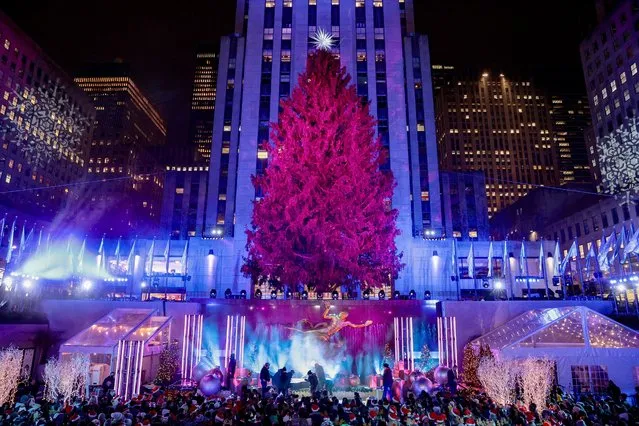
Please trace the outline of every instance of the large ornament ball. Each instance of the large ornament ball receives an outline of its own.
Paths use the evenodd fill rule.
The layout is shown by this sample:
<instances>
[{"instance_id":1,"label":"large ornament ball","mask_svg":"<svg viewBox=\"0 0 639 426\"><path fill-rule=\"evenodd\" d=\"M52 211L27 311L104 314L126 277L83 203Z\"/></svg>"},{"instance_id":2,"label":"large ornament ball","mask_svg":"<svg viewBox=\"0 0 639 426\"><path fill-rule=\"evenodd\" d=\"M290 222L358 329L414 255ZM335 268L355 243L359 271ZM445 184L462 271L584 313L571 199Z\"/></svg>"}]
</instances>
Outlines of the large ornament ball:
<instances>
[{"instance_id":1,"label":"large ornament ball","mask_svg":"<svg viewBox=\"0 0 639 426\"><path fill-rule=\"evenodd\" d=\"M402 388L403 390L404 381L402 380L395 380L392 386L391 390L392 398L396 399L396 400L401 402L402 400Z\"/></svg>"},{"instance_id":2,"label":"large ornament ball","mask_svg":"<svg viewBox=\"0 0 639 426\"><path fill-rule=\"evenodd\" d=\"M220 382L223 382L224 376L221 370L217 367L212 370L211 370L210 374L216 378L219 379Z\"/></svg>"},{"instance_id":3,"label":"large ornament ball","mask_svg":"<svg viewBox=\"0 0 639 426\"><path fill-rule=\"evenodd\" d=\"M206 375L211 371L210 367L209 367L207 362L204 361L199 363L193 368L192 375L192 379L197 382L198 382Z\"/></svg>"},{"instance_id":4,"label":"large ornament ball","mask_svg":"<svg viewBox=\"0 0 639 426\"><path fill-rule=\"evenodd\" d=\"M411 372L409 377L411 382L413 382L413 383L419 379L420 377L424 377L424 373L423 373L419 371L415 371Z\"/></svg>"},{"instance_id":5,"label":"large ornament ball","mask_svg":"<svg viewBox=\"0 0 639 426\"><path fill-rule=\"evenodd\" d=\"M447 367L442 366L438 366L435 370L434 372L434 376L435 380L439 385L443 385L447 384L448 380L448 373L450 369Z\"/></svg>"},{"instance_id":6,"label":"large ornament ball","mask_svg":"<svg viewBox=\"0 0 639 426\"><path fill-rule=\"evenodd\" d=\"M352 374L349 378L349 383L351 387L356 387L360 385L360 379L358 375Z\"/></svg>"},{"instance_id":7,"label":"large ornament ball","mask_svg":"<svg viewBox=\"0 0 639 426\"><path fill-rule=\"evenodd\" d=\"M202 394L207 397L212 396L218 393L221 389L222 385L222 381L217 377L212 374L207 374L200 380L199 385L199 389Z\"/></svg>"},{"instance_id":8,"label":"large ornament ball","mask_svg":"<svg viewBox=\"0 0 639 426\"><path fill-rule=\"evenodd\" d=\"M430 392L432 388L432 383L427 377L421 376L416 379L413 383L412 387L413 391L413 393L417 396L421 395L422 392L430 393Z\"/></svg>"}]
</instances>

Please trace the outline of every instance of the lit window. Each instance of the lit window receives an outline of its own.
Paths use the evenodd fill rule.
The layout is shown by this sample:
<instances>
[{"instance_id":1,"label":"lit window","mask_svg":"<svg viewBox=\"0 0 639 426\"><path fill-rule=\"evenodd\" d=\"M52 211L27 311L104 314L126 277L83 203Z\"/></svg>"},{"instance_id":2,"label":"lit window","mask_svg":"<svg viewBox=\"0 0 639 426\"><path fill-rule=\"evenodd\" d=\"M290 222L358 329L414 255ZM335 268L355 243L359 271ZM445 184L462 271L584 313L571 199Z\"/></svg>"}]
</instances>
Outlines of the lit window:
<instances>
[{"instance_id":1,"label":"lit window","mask_svg":"<svg viewBox=\"0 0 639 426\"><path fill-rule=\"evenodd\" d=\"M6 174L5 177L5 181L8 185L11 181L11 176L10 174Z\"/></svg>"},{"instance_id":2,"label":"lit window","mask_svg":"<svg viewBox=\"0 0 639 426\"><path fill-rule=\"evenodd\" d=\"M605 106L605 111L606 115L610 115L611 111L610 106L608 105Z\"/></svg>"},{"instance_id":3,"label":"lit window","mask_svg":"<svg viewBox=\"0 0 639 426\"><path fill-rule=\"evenodd\" d=\"M602 92L602 99L606 99L607 97L607 89L605 88L603 88L601 94Z\"/></svg>"},{"instance_id":4,"label":"lit window","mask_svg":"<svg viewBox=\"0 0 639 426\"><path fill-rule=\"evenodd\" d=\"M268 159L268 152L264 150L258 150L258 154L257 155L258 159L265 160L263 159Z\"/></svg>"},{"instance_id":5,"label":"lit window","mask_svg":"<svg viewBox=\"0 0 639 426\"><path fill-rule=\"evenodd\" d=\"M619 108L620 106L620 102L618 98L615 98L614 100L614 104L615 108Z\"/></svg>"},{"instance_id":6,"label":"lit window","mask_svg":"<svg viewBox=\"0 0 639 426\"><path fill-rule=\"evenodd\" d=\"M4 44L4 48L8 50L10 47L10 41L7 39L5 39Z\"/></svg>"},{"instance_id":7,"label":"lit window","mask_svg":"<svg viewBox=\"0 0 639 426\"><path fill-rule=\"evenodd\" d=\"M8 164L9 168L13 168L14 164L14 160L12 159L10 159Z\"/></svg>"},{"instance_id":8,"label":"lit window","mask_svg":"<svg viewBox=\"0 0 639 426\"><path fill-rule=\"evenodd\" d=\"M184 189L182 188L176 188L175 192L177 193L175 194L182 194L184 193Z\"/></svg>"},{"instance_id":9,"label":"lit window","mask_svg":"<svg viewBox=\"0 0 639 426\"><path fill-rule=\"evenodd\" d=\"M637 64L635 63L634 62L631 66L631 73L633 76L637 74Z\"/></svg>"},{"instance_id":10,"label":"lit window","mask_svg":"<svg viewBox=\"0 0 639 426\"><path fill-rule=\"evenodd\" d=\"M626 75L625 71L624 73L623 71L620 75L620 80L622 84L625 84L627 80Z\"/></svg>"},{"instance_id":11,"label":"lit window","mask_svg":"<svg viewBox=\"0 0 639 426\"><path fill-rule=\"evenodd\" d=\"M611 93L613 93L617 90L616 81L612 80L610 84L611 88Z\"/></svg>"},{"instance_id":12,"label":"lit window","mask_svg":"<svg viewBox=\"0 0 639 426\"><path fill-rule=\"evenodd\" d=\"M475 230L470 230L468 236L469 234L469 238L478 238L478 232Z\"/></svg>"}]
</instances>

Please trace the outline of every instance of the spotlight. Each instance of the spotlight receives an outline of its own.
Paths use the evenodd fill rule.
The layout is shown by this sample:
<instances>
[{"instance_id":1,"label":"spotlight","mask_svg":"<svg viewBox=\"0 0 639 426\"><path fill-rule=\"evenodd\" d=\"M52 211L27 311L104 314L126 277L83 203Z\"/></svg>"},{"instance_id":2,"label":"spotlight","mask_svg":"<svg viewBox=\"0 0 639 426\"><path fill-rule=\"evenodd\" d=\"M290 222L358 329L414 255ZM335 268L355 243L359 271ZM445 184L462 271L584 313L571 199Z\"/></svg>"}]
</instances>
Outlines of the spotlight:
<instances>
[{"instance_id":1,"label":"spotlight","mask_svg":"<svg viewBox=\"0 0 639 426\"><path fill-rule=\"evenodd\" d=\"M339 296L339 294L335 289L332 293L332 300L338 300Z\"/></svg>"},{"instance_id":2,"label":"spotlight","mask_svg":"<svg viewBox=\"0 0 639 426\"><path fill-rule=\"evenodd\" d=\"M321 300L323 299L323 293L321 292L317 292L316 295L316 299Z\"/></svg>"},{"instance_id":3,"label":"spotlight","mask_svg":"<svg viewBox=\"0 0 639 426\"><path fill-rule=\"evenodd\" d=\"M292 299L292 292L289 290L287 290L286 293L286 299Z\"/></svg>"},{"instance_id":4,"label":"spotlight","mask_svg":"<svg viewBox=\"0 0 639 426\"><path fill-rule=\"evenodd\" d=\"M258 299L262 299L262 293L260 289L257 289L255 293L255 298Z\"/></svg>"},{"instance_id":5,"label":"spotlight","mask_svg":"<svg viewBox=\"0 0 639 426\"><path fill-rule=\"evenodd\" d=\"M241 290L240 293L240 298L242 299L246 299L247 294L246 290Z\"/></svg>"},{"instance_id":6,"label":"spotlight","mask_svg":"<svg viewBox=\"0 0 639 426\"><path fill-rule=\"evenodd\" d=\"M22 284L25 289L29 289L32 288L33 284L33 282L31 280L27 279L25 279Z\"/></svg>"},{"instance_id":7,"label":"spotlight","mask_svg":"<svg viewBox=\"0 0 639 426\"><path fill-rule=\"evenodd\" d=\"M559 286L560 284L560 278L556 276L552 278L552 282L554 286Z\"/></svg>"},{"instance_id":8,"label":"spotlight","mask_svg":"<svg viewBox=\"0 0 639 426\"><path fill-rule=\"evenodd\" d=\"M438 252L437 250L433 250L432 255L434 257L438 257Z\"/></svg>"},{"instance_id":9,"label":"spotlight","mask_svg":"<svg viewBox=\"0 0 639 426\"><path fill-rule=\"evenodd\" d=\"M416 294L415 290L410 290L409 295L409 299L411 300L415 300L416 298Z\"/></svg>"},{"instance_id":10,"label":"spotlight","mask_svg":"<svg viewBox=\"0 0 639 426\"><path fill-rule=\"evenodd\" d=\"M147 282L146 281L142 281L141 283L141 287L144 288L148 287L147 286Z\"/></svg>"},{"instance_id":11,"label":"spotlight","mask_svg":"<svg viewBox=\"0 0 639 426\"><path fill-rule=\"evenodd\" d=\"M502 290L504 288L504 284L503 281L499 280L496 280L494 283L494 288L497 290Z\"/></svg>"},{"instance_id":12,"label":"spotlight","mask_svg":"<svg viewBox=\"0 0 639 426\"><path fill-rule=\"evenodd\" d=\"M626 290L626 286L622 284L620 284L616 286L616 290L621 293L621 292L625 292Z\"/></svg>"},{"instance_id":13,"label":"spotlight","mask_svg":"<svg viewBox=\"0 0 639 426\"><path fill-rule=\"evenodd\" d=\"M13 281L12 277L10 276L8 276L4 278L4 284L9 290L12 287Z\"/></svg>"},{"instance_id":14,"label":"spotlight","mask_svg":"<svg viewBox=\"0 0 639 426\"><path fill-rule=\"evenodd\" d=\"M488 280L484 280L483 279L482 286L484 289L488 289L490 286Z\"/></svg>"},{"instance_id":15,"label":"spotlight","mask_svg":"<svg viewBox=\"0 0 639 426\"><path fill-rule=\"evenodd\" d=\"M427 291L424 292L424 300L431 300L431 292L427 290Z\"/></svg>"},{"instance_id":16,"label":"spotlight","mask_svg":"<svg viewBox=\"0 0 639 426\"><path fill-rule=\"evenodd\" d=\"M211 289L210 292L210 298L212 299L216 299L217 295L217 290L215 289Z\"/></svg>"},{"instance_id":17,"label":"spotlight","mask_svg":"<svg viewBox=\"0 0 639 426\"><path fill-rule=\"evenodd\" d=\"M86 291L88 291L92 289L93 283L89 280L84 280L82 284L82 289Z\"/></svg>"},{"instance_id":18,"label":"spotlight","mask_svg":"<svg viewBox=\"0 0 639 426\"><path fill-rule=\"evenodd\" d=\"M380 300L384 300L385 298L385 294L384 290L380 290L378 294L378 299Z\"/></svg>"},{"instance_id":19,"label":"spotlight","mask_svg":"<svg viewBox=\"0 0 639 426\"><path fill-rule=\"evenodd\" d=\"M301 295L302 300L308 300L308 292L305 290L304 290Z\"/></svg>"},{"instance_id":20,"label":"spotlight","mask_svg":"<svg viewBox=\"0 0 639 426\"><path fill-rule=\"evenodd\" d=\"M227 288L224 293L225 299L230 299L232 296L232 292L230 288Z\"/></svg>"},{"instance_id":21,"label":"spotlight","mask_svg":"<svg viewBox=\"0 0 639 426\"><path fill-rule=\"evenodd\" d=\"M210 249L208 253L209 258L210 257L213 257L214 255L214 250L212 249Z\"/></svg>"},{"instance_id":22,"label":"spotlight","mask_svg":"<svg viewBox=\"0 0 639 426\"><path fill-rule=\"evenodd\" d=\"M273 300L277 299L277 292L274 290L272 290L271 293L271 299Z\"/></svg>"},{"instance_id":23,"label":"spotlight","mask_svg":"<svg viewBox=\"0 0 639 426\"><path fill-rule=\"evenodd\" d=\"M363 298L364 300L368 300L370 299L370 295L371 293L370 289L366 289L363 293Z\"/></svg>"},{"instance_id":24,"label":"spotlight","mask_svg":"<svg viewBox=\"0 0 639 426\"><path fill-rule=\"evenodd\" d=\"M400 298L400 292L397 290L395 290L393 294L393 298L397 300L398 299Z\"/></svg>"}]
</instances>

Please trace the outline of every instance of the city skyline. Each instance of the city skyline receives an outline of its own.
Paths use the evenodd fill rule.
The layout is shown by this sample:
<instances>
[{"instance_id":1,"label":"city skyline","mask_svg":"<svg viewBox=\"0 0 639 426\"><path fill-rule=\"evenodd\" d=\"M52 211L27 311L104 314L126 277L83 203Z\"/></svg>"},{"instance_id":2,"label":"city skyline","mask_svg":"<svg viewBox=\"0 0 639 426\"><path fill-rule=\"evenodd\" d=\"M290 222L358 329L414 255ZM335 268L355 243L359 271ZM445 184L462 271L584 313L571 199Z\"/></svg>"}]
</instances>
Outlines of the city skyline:
<instances>
[{"instance_id":1,"label":"city skyline","mask_svg":"<svg viewBox=\"0 0 639 426\"><path fill-rule=\"evenodd\" d=\"M149 15L150 5L143 3L133 5L116 2L111 8L95 16L91 7L75 0L64 4L46 5L34 10L25 4L3 5L3 10L70 74L74 75L88 62L104 62L119 58L131 64L135 78L168 123L170 143L187 144L189 128L189 107L197 46L201 41L211 41L219 48L219 37L233 32L234 1L217 4L196 1L187 9L164 9L153 4L153 13ZM550 90L561 88L570 92L586 93L579 56L579 43L595 23L595 2L538 2L523 11L505 1L495 0L486 3L460 1L444 4L418 2L415 7L416 31L429 36L433 64L446 63L461 68L487 69L534 81L538 87ZM538 31L540 21L553 31ZM125 7L128 13L119 13Z\"/></svg>"}]
</instances>

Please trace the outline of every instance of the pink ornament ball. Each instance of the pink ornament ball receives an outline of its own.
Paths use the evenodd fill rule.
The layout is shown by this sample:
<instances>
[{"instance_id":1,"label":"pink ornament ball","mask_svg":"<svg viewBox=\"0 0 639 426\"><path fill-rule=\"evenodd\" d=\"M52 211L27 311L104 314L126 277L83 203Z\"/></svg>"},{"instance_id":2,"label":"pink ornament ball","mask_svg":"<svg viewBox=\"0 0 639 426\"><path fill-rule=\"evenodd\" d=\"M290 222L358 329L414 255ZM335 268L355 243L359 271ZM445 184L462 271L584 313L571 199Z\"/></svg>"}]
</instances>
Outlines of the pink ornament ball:
<instances>
[{"instance_id":1,"label":"pink ornament ball","mask_svg":"<svg viewBox=\"0 0 639 426\"><path fill-rule=\"evenodd\" d=\"M215 395L221 390L222 385L222 381L218 377L211 374L207 374L200 380L199 385L199 389L202 394L207 397Z\"/></svg>"},{"instance_id":2,"label":"pink ornament ball","mask_svg":"<svg viewBox=\"0 0 639 426\"><path fill-rule=\"evenodd\" d=\"M432 383L429 379L424 376L419 376L413 383L412 387L413 393L417 396L421 395L422 392L430 393L430 392L432 388Z\"/></svg>"},{"instance_id":3,"label":"pink ornament ball","mask_svg":"<svg viewBox=\"0 0 639 426\"><path fill-rule=\"evenodd\" d=\"M210 367L208 365L210 364L205 361L203 361L199 363L193 368L192 375L192 379L197 382L198 382L206 375L211 371Z\"/></svg>"}]
</instances>

